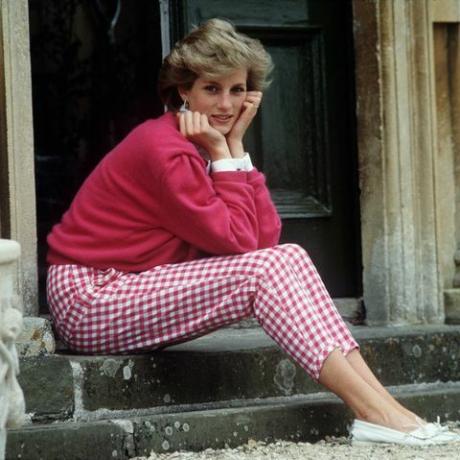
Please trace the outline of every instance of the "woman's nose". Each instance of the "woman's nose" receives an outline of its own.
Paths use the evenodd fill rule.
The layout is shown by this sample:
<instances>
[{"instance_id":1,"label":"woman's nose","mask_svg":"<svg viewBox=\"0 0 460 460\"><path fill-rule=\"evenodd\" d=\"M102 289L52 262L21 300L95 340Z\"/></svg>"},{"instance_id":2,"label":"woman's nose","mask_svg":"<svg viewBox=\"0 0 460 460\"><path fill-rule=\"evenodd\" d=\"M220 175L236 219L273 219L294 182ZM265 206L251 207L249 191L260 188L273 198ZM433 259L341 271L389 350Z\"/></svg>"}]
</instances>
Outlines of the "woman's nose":
<instances>
[{"instance_id":1,"label":"woman's nose","mask_svg":"<svg viewBox=\"0 0 460 460\"><path fill-rule=\"evenodd\" d=\"M220 97L218 102L219 108L226 109L231 108L231 103L230 94L224 93L222 93Z\"/></svg>"}]
</instances>

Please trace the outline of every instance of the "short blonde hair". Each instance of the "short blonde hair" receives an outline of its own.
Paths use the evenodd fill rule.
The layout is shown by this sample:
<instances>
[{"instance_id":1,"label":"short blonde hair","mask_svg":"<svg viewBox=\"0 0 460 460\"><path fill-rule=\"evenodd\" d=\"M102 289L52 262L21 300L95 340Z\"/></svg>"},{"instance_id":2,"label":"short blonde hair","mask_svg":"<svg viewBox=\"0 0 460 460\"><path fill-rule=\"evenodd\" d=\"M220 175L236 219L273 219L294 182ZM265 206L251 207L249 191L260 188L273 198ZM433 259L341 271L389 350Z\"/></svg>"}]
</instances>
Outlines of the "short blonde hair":
<instances>
[{"instance_id":1,"label":"short blonde hair","mask_svg":"<svg viewBox=\"0 0 460 460\"><path fill-rule=\"evenodd\" d=\"M244 68L248 71L247 89L261 91L269 85L268 77L273 67L272 60L260 41L237 32L230 22L220 19L210 19L195 29L188 35L176 43L172 51L164 60L160 71L158 84L160 96L163 102L170 109L178 109L182 103L178 90L179 86L189 90L198 77L215 78L229 73L239 68Z\"/></svg>"}]
</instances>

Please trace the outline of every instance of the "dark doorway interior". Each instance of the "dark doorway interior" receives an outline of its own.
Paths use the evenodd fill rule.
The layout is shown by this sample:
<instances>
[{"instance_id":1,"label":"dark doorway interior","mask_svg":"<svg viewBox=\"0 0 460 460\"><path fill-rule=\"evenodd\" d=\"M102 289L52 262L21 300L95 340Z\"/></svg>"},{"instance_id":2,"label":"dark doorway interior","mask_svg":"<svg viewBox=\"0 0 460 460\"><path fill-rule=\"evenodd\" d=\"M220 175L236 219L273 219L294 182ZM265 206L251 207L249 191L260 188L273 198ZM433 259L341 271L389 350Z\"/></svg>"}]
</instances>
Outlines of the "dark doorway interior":
<instances>
[{"instance_id":1,"label":"dark doorway interior","mask_svg":"<svg viewBox=\"0 0 460 460\"><path fill-rule=\"evenodd\" d=\"M41 313L46 313L45 283L46 267L46 235L68 207L74 195L85 178L102 157L136 125L148 118L162 114L163 108L156 91L156 79L161 60L161 38L159 6L157 1L147 0L126 1L112 0L29 0L35 153L37 196L38 244Z\"/></svg>"}]
</instances>

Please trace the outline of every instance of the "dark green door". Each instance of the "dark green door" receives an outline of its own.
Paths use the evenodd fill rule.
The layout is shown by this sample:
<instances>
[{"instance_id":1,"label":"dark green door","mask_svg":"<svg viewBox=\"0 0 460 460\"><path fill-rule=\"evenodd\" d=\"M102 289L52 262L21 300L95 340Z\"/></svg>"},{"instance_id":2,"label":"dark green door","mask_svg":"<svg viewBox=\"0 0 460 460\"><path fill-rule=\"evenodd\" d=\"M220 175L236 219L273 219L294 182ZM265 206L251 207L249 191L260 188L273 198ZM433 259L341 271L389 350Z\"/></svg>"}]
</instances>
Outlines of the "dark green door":
<instances>
[{"instance_id":1,"label":"dark green door","mask_svg":"<svg viewBox=\"0 0 460 460\"><path fill-rule=\"evenodd\" d=\"M262 108L246 139L246 149L250 151L257 167L266 174L272 195L283 220L282 242L296 242L303 246L310 254L334 297L357 297L361 293L356 168L353 117L354 104L352 75L351 2L344 0L184 0L170 3L170 10L173 41L190 30L192 26L212 17L228 18L243 32L262 40L274 60L275 67L273 83L264 96Z\"/></svg>"}]
</instances>

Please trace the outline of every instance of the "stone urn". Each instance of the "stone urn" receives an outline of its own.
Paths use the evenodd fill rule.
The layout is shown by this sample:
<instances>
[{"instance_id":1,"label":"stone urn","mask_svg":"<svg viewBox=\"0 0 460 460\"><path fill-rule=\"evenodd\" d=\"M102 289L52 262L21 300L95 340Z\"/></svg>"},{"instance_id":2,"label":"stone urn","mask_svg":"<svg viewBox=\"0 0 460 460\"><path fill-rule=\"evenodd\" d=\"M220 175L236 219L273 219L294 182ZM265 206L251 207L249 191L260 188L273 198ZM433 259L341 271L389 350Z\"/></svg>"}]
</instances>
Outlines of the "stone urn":
<instances>
[{"instance_id":1,"label":"stone urn","mask_svg":"<svg viewBox=\"0 0 460 460\"><path fill-rule=\"evenodd\" d=\"M19 372L19 362L16 350L15 343L22 329L22 315L16 291L16 262L20 254L20 245L13 241L0 239L0 460L4 460L6 440L6 429L20 426L24 422L25 406L23 393L16 378Z\"/></svg>"}]
</instances>

